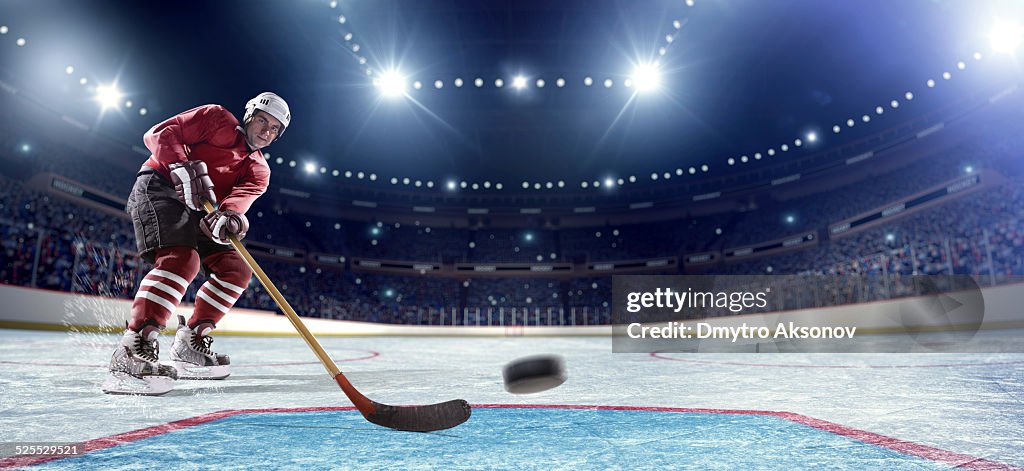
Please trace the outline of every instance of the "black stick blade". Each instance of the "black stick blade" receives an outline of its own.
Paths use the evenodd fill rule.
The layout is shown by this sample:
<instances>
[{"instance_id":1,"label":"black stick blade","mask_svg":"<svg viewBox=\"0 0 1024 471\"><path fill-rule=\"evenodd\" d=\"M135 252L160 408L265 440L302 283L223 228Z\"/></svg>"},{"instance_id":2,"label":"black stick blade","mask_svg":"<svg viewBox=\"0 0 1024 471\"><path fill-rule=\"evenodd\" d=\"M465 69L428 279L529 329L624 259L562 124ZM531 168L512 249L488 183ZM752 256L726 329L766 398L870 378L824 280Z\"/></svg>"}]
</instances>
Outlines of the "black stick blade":
<instances>
[{"instance_id":1,"label":"black stick blade","mask_svg":"<svg viewBox=\"0 0 1024 471\"><path fill-rule=\"evenodd\" d=\"M374 402L374 411L365 415L366 419L375 424L396 430L418 432L428 432L449 429L465 422L470 418L471 408L467 401L459 399L436 404L417 406L393 406Z\"/></svg>"}]
</instances>

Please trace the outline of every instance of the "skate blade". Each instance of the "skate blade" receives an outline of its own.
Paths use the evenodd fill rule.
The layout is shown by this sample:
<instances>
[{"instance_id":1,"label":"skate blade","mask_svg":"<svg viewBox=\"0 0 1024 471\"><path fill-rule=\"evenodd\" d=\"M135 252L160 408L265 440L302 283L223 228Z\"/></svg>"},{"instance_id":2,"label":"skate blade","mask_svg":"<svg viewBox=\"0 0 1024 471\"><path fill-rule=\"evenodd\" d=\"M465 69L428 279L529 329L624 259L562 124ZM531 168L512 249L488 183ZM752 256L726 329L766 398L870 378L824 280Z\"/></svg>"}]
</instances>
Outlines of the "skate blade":
<instances>
[{"instance_id":1,"label":"skate blade","mask_svg":"<svg viewBox=\"0 0 1024 471\"><path fill-rule=\"evenodd\" d=\"M173 389L174 379L164 376L146 376L139 378L123 373L110 373L107 379L102 386L103 392L107 394L126 395L160 396L168 392Z\"/></svg>"},{"instance_id":2,"label":"skate blade","mask_svg":"<svg viewBox=\"0 0 1024 471\"><path fill-rule=\"evenodd\" d=\"M178 379L193 380L217 380L227 378L230 374L230 365L221 365L208 367L186 362L178 361L172 361L166 364L168 364L176 369L178 373Z\"/></svg>"}]
</instances>

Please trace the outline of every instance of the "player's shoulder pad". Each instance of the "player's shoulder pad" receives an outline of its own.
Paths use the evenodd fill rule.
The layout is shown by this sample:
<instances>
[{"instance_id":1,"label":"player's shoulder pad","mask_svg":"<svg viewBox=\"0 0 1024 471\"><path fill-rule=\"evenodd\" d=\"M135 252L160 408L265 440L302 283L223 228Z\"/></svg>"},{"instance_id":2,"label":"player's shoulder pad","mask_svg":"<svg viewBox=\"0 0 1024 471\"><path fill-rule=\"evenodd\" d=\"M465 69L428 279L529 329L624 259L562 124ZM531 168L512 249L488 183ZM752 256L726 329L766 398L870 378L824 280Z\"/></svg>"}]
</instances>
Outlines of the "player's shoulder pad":
<instances>
[{"instance_id":1,"label":"player's shoulder pad","mask_svg":"<svg viewBox=\"0 0 1024 471\"><path fill-rule=\"evenodd\" d=\"M224 122L224 124L232 127L237 126L240 124L237 118L228 109L221 105L217 104L207 104L196 108L198 112L207 116L211 119Z\"/></svg>"}]
</instances>

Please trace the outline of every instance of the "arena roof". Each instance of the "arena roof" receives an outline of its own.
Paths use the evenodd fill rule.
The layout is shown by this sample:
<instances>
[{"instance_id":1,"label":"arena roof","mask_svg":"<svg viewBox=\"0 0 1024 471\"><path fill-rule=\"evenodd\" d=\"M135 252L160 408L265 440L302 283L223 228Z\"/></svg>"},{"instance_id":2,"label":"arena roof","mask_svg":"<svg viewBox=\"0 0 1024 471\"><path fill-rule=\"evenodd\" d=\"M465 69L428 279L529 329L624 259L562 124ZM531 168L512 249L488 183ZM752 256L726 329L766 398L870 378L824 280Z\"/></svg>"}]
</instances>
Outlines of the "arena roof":
<instances>
[{"instance_id":1,"label":"arena roof","mask_svg":"<svg viewBox=\"0 0 1024 471\"><path fill-rule=\"evenodd\" d=\"M381 185L412 186L422 181L424 191L442 192L451 180L459 191L494 191L501 182L505 191L558 191L560 180L569 188L639 185L715 176L820 151L913 120L977 90L994 89L1019 79L1020 69L1010 55L994 53L990 38L996 20L1021 19L1024 7L1014 2L922 0L861 0L853 2L806 0L494 1L395 0L163 2L40 1L6 4L3 79L100 128L136 144L145 128L169 115L202 103L221 103L238 112L249 96L271 89L290 100L294 118L285 138L268 149L276 176L290 183L334 178L341 186L361 173ZM133 106L100 115L85 91L114 79ZM407 78L404 96L383 98L373 80L396 68ZM661 85L656 91L638 92L634 66L656 63ZM512 86L517 75L526 80L521 90ZM27 40L21 47L10 44L16 36ZM312 163L313 175L302 175L305 164Z\"/></svg>"}]
</instances>

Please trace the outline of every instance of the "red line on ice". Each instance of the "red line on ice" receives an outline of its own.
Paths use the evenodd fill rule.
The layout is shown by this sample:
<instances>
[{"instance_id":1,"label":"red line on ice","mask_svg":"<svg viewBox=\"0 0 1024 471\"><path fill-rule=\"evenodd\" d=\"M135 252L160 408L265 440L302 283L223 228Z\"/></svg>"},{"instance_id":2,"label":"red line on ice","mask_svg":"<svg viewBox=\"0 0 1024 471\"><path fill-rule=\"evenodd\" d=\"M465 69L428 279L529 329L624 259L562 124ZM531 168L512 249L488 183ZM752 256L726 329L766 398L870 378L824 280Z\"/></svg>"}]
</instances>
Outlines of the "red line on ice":
<instances>
[{"instance_id":1,"label":"red line on ice","mask_svg":"<svg viewBox=\"0 0 1024 471\"><path fill-rule=\"evenodd\" d=\"M1024 360L995 362L973 363L920 364L896 365L822 365L796 364L772 363L754 363L723 361L704 360L670 357L658 352L652 352L649 356L662 360L707 364L747 366L791 368L823 368L846 369L863 369L918 368L939 368L985 366L995 365L1023 364Z\"/></svg>"},{"instance_id":2,"label":"red line on ice","mask_svg":"<svg viewBox=\"0 0 1024 471\"><path fill-rule=\"evenodd\" d=\"M492 408L606 410L689 413L705 413L773 416L877 446L960 468L976 470L1020 470L1024 469L1007 464L953 452L854 428L794 413L777 411L632 406L536 404L473 404L473 408ZM241 414L338 411L354 411L354 406L342 407L321 407L224 410L168 423L84 442L79 444L83 454L139 440ZM0 459L0 470L38 464L64 458L65 456L14 456Z\"/></svg>"},{"instance_id":3,"label":"red line on ice","mask_svg":"<svg viewBox=\"0 0 1024 471\"><path fill-rule=\"evenodd\" d=\"M58 363L28 362L0 360L0 364L22 365L64 367L101 368L106 368L107 364L76 364ZM321 364L318 360L308 362L292 362L270 363L261 363L232 365L233 368L245 368L271 366L288 366L314 364ZM368 360L380 356L380 353L375 351L365 351L367 355L353 358L335 359L334 362L350 362Z\"/></svg>"}]
</instances>

